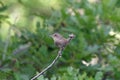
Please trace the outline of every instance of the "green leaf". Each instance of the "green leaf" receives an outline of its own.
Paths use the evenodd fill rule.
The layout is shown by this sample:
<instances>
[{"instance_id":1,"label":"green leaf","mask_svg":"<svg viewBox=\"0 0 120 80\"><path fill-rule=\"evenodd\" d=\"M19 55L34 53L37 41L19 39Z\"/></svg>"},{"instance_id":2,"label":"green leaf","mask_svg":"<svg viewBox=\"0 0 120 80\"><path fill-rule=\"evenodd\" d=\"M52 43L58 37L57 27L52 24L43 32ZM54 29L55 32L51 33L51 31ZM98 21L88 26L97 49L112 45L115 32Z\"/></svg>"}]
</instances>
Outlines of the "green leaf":
<instances>
[{"instance_id":1,"label":"green leaf","mask_svg":"<svg viewBox=\"0 0 120 80\"><path fill-rule=\"evenodd\" d=\"M103 76L103 72L99 71L100 72L97 72L95 76L95 80L102 80Z\"/></svg>"}]
</instances>

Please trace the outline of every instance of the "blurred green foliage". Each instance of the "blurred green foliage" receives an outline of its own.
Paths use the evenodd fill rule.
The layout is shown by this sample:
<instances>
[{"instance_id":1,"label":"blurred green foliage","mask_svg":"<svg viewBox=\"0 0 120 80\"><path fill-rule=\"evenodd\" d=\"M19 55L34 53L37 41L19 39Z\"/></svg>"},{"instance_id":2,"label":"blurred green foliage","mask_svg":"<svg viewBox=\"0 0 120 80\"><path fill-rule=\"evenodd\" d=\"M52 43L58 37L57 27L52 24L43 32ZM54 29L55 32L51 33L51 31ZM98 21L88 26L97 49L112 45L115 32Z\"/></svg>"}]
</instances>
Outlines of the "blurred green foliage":
<instances>
[{"instance_id":1,"label":"blurred green foliage","mask_svg":"<svg viewBox=\"0 0 120 80\"><path fill-rule=\"evenodd\" d=\"M120 75L120 17L120 0L0 0L0 80L28 80L34 76L37 73L41 71L53 61L57 54L58 49L53 43L53 41L49 35L55 32L58 32L67 38L68 34L72 33L76 35L75 39L73 39L69 45L64 50L62 58L50 69L43 75L38 78L38 80L119 80L120 78L119 73Z\"/></svg>"}]
</instances>

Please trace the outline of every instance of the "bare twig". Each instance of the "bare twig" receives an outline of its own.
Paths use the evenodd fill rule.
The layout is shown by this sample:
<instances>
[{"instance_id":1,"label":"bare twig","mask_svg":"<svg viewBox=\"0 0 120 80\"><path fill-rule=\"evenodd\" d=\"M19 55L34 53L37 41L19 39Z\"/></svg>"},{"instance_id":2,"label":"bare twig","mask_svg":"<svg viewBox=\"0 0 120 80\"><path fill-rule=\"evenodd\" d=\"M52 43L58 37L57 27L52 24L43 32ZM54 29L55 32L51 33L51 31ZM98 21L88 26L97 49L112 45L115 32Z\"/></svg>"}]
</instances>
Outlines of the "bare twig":
<instances>
[{"instance_id":1,"label":"bare twig","mask_svg":"<svg viewBox=\"0 0 120 80\"><path fill-rule=\"evenodd\" d=\"M32 78L31 80L34 80L40 76L46 71L54 65L56 61L60 58L63 50L63 48L59 48L61 49L58 51L58 54L51 64L42 71Z\"/></svg>"},{"instance_id":2,"label":"bare twig","mask_svg":"<svg viewBox=\"0 0 120 80\"><path fill-rule=\"evenodd\" d=\"M7 38L5 42L4 50L2 58L3 62L6 58L6 56L9 45L10 40L11 36L11 31L13 26L14 27L15 24L18 17L16 17L13 24L11 24L8 20L7 23L11 26L9 26Z\"/></svg>"},{"instance_id":3,"label":"bare twig","mask_svg":"<svg viewBox=\"0 0 120 80\"><path fill-rule=\"evenodd\" d=\"M19 54L17 53L23 52L27 50L28 50L31 45L31 42L26 43L28 44L21 45L13 51L13 54Z\"/></svg>"},{"instance_id":4,"label":"bare twig","mask_svg":"<svg viewBox=\"0 0 120 80\"><path fill-rule=\"evenodd\" d=\"M8 32L7 38L5 42L4 51L2 58L3 62L6 58L6 55L9 44L10 39L11 35L10 31L11 33L11 27L9 27Z\"/></svg>"}]
</instances>

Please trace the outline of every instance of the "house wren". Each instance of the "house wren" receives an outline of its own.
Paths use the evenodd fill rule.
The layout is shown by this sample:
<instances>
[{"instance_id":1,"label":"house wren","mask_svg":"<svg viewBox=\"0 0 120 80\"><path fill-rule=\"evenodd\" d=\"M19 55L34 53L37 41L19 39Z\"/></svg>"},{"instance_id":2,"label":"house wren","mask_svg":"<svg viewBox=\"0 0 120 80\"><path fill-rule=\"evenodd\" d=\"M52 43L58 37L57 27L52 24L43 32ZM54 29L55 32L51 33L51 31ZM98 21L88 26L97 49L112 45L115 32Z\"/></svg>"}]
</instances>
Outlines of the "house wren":
<instances>
[{"instance_id":1,"label":"house wren","mask_svg":"<svg viewBox=\"0 0 120 80\"><path fill-rule=\"evenodd\" d=\"M53 38L55 45L61 49L65 49L64 48L70 41L72 39L76 36L72 34L70 34L68 39L64 38L63 36L58 33L55 33L50 36Z\"/></svg>"}]
</instances>

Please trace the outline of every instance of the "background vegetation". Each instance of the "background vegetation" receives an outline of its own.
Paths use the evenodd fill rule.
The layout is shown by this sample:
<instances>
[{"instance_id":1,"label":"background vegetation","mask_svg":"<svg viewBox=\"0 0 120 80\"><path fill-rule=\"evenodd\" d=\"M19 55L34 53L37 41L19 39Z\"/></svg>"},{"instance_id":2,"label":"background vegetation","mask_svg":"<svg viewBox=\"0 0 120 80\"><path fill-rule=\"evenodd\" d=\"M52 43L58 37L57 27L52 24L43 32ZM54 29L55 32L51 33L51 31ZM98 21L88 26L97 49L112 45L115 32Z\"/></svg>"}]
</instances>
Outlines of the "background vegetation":
<instances>
[{"instance_id":1,"label":"background vegetation","mask_svg":"<svg viewBox=\"0 0 120 80\"><path fill-rule=\"evenodd\" d=\"M52 60L56 57L58 49L53 43L53 40L48 36L54 32L58 32L67 38L69 33L72 33L76 35L76 38L68 45L64 51L61 59L48 71L42 76L37 80L120 80L120 22L120 0L0 0L0 80L28 80L36 74L41 71L52 62Z\"/></svg>"}]
</instances>

